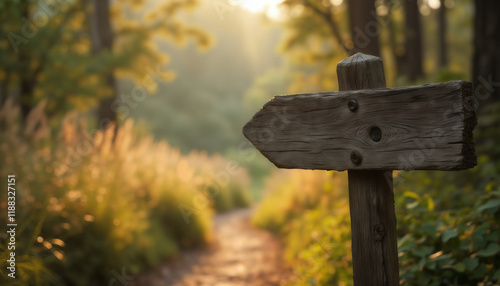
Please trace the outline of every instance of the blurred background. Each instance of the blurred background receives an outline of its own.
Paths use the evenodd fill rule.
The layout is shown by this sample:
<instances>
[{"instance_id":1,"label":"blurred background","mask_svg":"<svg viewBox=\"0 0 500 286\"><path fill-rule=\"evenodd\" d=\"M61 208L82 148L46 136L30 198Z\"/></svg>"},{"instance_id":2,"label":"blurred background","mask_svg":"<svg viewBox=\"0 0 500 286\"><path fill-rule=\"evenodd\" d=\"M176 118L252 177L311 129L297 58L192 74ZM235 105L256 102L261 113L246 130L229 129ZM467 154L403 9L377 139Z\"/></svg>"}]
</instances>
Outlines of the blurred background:
<instances>
[{"instance_id":1,"label":"blurred background","mask_svg":"<svg viewBox=\"0 0 500 286\"><path fill-rule=\"evenodd\" d=\"M499 140L500 97L500 2L492 0L152 0L9 0L0 2L0 175L16 175L16 263L18 276L14 281L7 276L7 232L0 233L0 283L10 285L106 285L114 269L126 268L129 274L140 275L189 250L209 245L213 239L212 218L220 213L254 205L252 225L272 232L282 241L284 266L291 270L281 285L353 285L346 173L276 169L242 135L241 128L262 105L277 94L337 91L336 63L358 51L382 57L389 87L456 80L473 81L478 123L475 132L479 166L463 172L394 172L398 223L401 282L406 285L497 285L500 281L500 149ZM7 225L7 190L0 195L0 224Z\"/></svg>"}]
</instances>

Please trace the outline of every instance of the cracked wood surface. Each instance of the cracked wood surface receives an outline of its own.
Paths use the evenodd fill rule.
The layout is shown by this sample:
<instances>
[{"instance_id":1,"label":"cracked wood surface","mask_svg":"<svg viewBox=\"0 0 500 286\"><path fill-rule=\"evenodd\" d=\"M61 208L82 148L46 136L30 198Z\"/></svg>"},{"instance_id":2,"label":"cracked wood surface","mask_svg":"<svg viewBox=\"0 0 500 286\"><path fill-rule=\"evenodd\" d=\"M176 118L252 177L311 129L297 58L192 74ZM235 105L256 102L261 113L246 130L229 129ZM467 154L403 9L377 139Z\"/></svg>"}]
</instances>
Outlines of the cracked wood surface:
<instances>
[{"instance_id":1,"label":"cracked wood surface","mask_svg":"<svg viewBox=\"0 0 500 286\"><path fill-rule=\"evenodd\" d=\"M382 88L324 93L277 96L267 103L243 128L244 135L255 145L258 150L278 167L288 168L336 170L359 169L424 170L460 170L470 168L477 165L472 132L476 122L471 84L464 81L449 81L451 82L396 88ZM381 132L380 141L376 142L369 136L373 127L378 127ZM356 166L349 158L353 150L362 156L362 162ZM353 99L357 101L359 108L353 112L348 107L348 102Z\"/></svg>"}]
</instances>

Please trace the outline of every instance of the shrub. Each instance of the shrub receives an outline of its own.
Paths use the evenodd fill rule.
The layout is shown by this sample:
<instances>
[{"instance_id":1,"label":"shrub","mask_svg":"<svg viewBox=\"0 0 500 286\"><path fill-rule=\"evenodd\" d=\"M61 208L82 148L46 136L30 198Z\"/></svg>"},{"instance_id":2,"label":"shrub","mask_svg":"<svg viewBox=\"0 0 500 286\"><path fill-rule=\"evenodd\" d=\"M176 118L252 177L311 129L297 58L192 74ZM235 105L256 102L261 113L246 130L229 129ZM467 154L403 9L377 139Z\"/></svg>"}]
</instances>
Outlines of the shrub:
<instances>
[{"instance_id":1,"label":"shrub","mask_svg":"<svg viewBox=\"0 0 500 286\"><path fill-rule=\"evenodd\" d=\"M347 183L345 173L314 171L291 170L275 172L266 183L266 197L257 210L252 220L255 225L278 234L282 237L285 245L284 257L291 270L283 276L282 281L286 285L336 285L349 282L352 275L352 262L350 246L350 221L347 197Z\"/></svg>"},{"instance_id":2,"label":"shrub","mask_svg":"<svg viewBox=\"0 0 500 286\"><path fill-rule=\"evenodd\" d=\"M498 223L500 219L500 188L495 191L487 189L472 206L459 209L455 211L433 211L432 200L425 199L414 193L406 193L407 197L411 197L406 214L400 219L399 223L405 226L408 233L401 238L399 242L400 261L401 265L400 277L405 285L458 285L498 285L500 281L500 227Z\"/></svg>"},{"instance_id":3,"label":"shrub","mask_svg":"<svg viewBox=\"0 0 500 286\"><path fill-rule=\"evenodd\" d=\"M208 242L211 236L211 220L215 200L223 197L229 201L227 209L248 204L247 196L248 178L244 169L236 168L227 176L226 166L231 163L219 156L209 156L203 152L195 152L185 155L165 142L155 142L152 137L136 138L133 123L130 119L117 129L111 126L105 130L91 132L85 121L73 114L66 117L57 136L52 136L47 120L43 114L43 104L28 116L25 127L21 127L18 110L9 100L0 112L0 155L3 159L0 166L0 176L6 178L8 174L16 174L17 231L16 254L18 277L13 281L4 270L0 275L0 284L7 281L25 285L106 285L113 276L113 271L134 275L176 254L180 249L198 247ZM0 234L0 267L6 268L6 255L11 252L5 248L6 232ZM218 181L210 172L229 178L227 183ZM6 199L0 202L0 212L7 213ZM220 191L216 195L208 188L216 188ZM5 216L1 216L0 223L5 224Z\"/></svg>"}]
</instances>

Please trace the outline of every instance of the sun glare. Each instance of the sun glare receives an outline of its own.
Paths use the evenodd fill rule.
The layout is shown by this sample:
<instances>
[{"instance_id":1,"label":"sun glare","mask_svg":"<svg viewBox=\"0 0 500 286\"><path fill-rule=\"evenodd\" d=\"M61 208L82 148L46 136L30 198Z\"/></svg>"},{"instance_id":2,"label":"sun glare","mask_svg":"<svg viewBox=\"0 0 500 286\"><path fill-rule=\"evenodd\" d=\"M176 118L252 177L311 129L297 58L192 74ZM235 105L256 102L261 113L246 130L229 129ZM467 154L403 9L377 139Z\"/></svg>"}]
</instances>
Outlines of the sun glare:
<instances>
[{"instance_id":1,"label":"sun glare","mask_svg":"<svg viewBox=\"0 0 500 286\"><path fill-rule=\"evenodd\" d=\"M255 13L264 12L267 8L272 0L233 0L233 2L243 8L251 12Z\"/></svg>"},{"instance_id":2,"label":"sun glare","mask_svg":"<svg viewBox=\"0 0 500 286\"><path fill-rule=\"evenodd\" d=\"M276 19L280 17L280 13L279 4L284 0L233 0L233 3L239 6L244 9L254 13L265 13L268 17Z\"/></svg>"}]
</instances>

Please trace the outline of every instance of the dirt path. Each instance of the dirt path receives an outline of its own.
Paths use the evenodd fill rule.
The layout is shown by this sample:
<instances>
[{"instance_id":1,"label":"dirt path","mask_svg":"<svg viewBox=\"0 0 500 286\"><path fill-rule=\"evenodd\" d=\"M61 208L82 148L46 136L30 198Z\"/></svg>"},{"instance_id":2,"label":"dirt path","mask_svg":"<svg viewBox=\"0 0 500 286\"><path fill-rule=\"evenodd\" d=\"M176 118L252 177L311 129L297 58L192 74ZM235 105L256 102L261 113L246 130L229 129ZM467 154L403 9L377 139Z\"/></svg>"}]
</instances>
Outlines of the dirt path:
<instances>
[{"instance_id":1,"label":"dirt path","mask_svg":"<svg viewBox=\"0 0 500 286\"><path fill-rule=\"evenodd\" d=\"M249 224L252 209L236 210L226 214L217 215L214 220L214 243L209 249L187 252L183 253L177 261L165 265L154 271L135 280L134 285L167 286L238 286L242 285L255 286L265 285L267 286L278 285L282 275L282 269L280 263L280 245L269 233L256 229Z\"/></svg>"}]
</instances>

